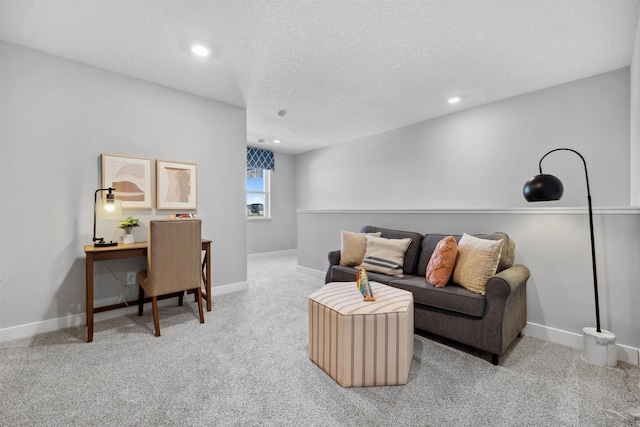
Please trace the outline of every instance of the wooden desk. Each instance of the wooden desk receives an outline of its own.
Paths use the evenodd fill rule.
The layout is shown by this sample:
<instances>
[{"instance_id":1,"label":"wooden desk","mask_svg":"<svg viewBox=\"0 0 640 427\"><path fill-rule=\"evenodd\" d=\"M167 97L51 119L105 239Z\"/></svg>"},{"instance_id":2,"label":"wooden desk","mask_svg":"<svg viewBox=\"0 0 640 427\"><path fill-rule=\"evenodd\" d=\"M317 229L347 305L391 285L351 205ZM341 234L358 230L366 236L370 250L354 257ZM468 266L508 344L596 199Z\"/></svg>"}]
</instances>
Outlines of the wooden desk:
<instances>
[{"instance_id":1,"label":"wooden desk","mask_svg":"<svg viewBox=\"0 0 640 427\"><path fill-rule=\"evenodd\" d=\"M129 301L113 305L98 307L94 308L94 262L130 258L147 257L148 242L139 242L130 244L123 244L119 243L117 246L105 247L95 247L91 245L84 246L84 251L86 255L86 304L87 342L92 342L93 338L94 324L94 313L137 305L139 300ZM202 249L205 253L202 265L202 276L205 287L205 291L202 296L206 301L207 311L211 311L212 307L211 292L211 240L202 239Z\"/></svg>"}]
</instances>

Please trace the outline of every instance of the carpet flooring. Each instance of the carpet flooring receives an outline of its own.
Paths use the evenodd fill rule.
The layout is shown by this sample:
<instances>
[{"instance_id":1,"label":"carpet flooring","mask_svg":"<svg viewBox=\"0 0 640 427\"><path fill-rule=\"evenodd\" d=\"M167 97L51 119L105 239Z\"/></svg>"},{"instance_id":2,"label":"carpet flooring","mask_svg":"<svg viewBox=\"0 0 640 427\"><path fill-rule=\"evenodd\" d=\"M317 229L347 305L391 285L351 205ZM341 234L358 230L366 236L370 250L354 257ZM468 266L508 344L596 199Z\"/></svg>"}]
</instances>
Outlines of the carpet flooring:
<instances>
[{"instance_id":1,"label":"carpet flooring","mask_svg":"<svg viewBox=\"0 0 640 427\"><path fill-rule=\"evenodd\" d=\"M161 338L154 337L151 310L147 307L144 316L126 315L96 323L94 343L86 343L86 327L75 327L0 344L0 426L506 426L601 426L640 425L625 415L627 409L639 406L636 395L640 376L640 367L623 363L610 369L585 362L580 351L526 336L517 340L496 367L484 356L461 346L418 335L414 336L414 353L408 385L343 389L308 358L307 296L323 285L322 279L296 272L296 256L278 255L249 260L249 290L215 297L212 312L205 312L205 324L198 324L196 304L191 299L183 306L160 307Z\"/></svg>"}]
</instances>

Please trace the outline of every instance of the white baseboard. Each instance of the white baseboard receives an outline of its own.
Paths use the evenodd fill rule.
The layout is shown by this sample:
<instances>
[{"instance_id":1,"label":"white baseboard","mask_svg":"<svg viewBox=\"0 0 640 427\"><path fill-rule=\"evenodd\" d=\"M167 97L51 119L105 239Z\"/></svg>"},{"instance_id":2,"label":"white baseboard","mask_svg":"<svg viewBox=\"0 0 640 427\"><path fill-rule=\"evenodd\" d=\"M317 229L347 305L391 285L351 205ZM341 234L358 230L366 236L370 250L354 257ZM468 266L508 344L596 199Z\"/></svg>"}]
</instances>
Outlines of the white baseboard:
<instances>
[{"instance_id":1,"label":"white baseboard","mask_svg":"<svg viewBox=\"0 0 640 427\"><path fill-rule=\"evenodd\" d=\"M297 255L297 250L295 249L288 249L290 250L285 250L268 252L249 254L247 254L247 259L252 260L257 259L261 259L276 256Z\"/></svg>"},{"instance_id":2,"label":"white baseboard","mask_svg":"<svg viewBox=\"0 0 640 427\"><path fill-rule=\"evenodd\" d=\"M296 273L297 272L309 275L320 278L325 278L326 272L309 268L300 266L301 265L297 265L296 269Z\"/></svg>"},{"instance_id":3,"label":"white baseboard","mask_svg":"<svg viewBox=\"0 0 640 427\"><path fill-rule=\"evenodd\" d=\"M242 281L244 282L239 282L231 284L224 285L218 286L212 286L211 292L212 296L216 296L226 294L247 290L249 287L249 281Z\"/></svg>"},{"instance_id":4,"label":"white baseboard","mask_svg":"<svg viewBox=\"0 0 640 427\"><path fill-rule=\"evenodd\" d=\"M528 322L523 331L523 334L578 349L582 349L583 343L582 334L579 334L537 324ZM618 361L626 362L635 365L640 366L640 349L617 343L616 342L617 356Z\"/></svg>"},{"instance_id":5,"label":"white baseboard","mask_svg":"<svg viewBox=\"0 0 640 427\"><path fill-rule=\"evenodd\" d=\"M30 337L38 334L86 324L86 313L80 313L52 319L0 329L0 342L4 342L16 339ZM129 314L137 313L137 306L130 306L123 308L94 314L94 322L104 320ZM213 297L224 294L236 292L248 289L249 285L247 281L231 284L212 287L211 293ZM175 304L172 298L158 301L159 307ZM112 300L104 302L96 301L96 306L109 304L113 304Z\"/></svg>"}]
</instances>

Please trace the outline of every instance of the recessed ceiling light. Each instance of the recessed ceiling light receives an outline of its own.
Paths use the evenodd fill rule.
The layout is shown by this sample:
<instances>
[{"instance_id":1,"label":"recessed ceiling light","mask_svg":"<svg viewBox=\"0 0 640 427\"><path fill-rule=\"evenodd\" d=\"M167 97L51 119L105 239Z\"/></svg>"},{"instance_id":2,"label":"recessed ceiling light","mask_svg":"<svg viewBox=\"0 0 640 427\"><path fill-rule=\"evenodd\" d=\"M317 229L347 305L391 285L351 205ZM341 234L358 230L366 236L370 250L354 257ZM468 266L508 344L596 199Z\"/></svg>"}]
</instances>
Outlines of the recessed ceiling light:
<instances>
[{"instance_id":1,"label":"recessed ceiling light","mask_svg":"<svg viewBox=\"0 0 640 427\"><path fill-rule=\"evenodd\" d=\"M191 48L192 53L197 56L201 57L205 57L209 55L211 52L208 48L202 45L193 45Z\"/></svg>"},{"instance_id":2,"label":"recessed ceiling light","mask_svg":"<svg viewBox=\"0 0 640 427\"><path fill-rule=\"evenodd\" d=\"M281 142L281 140L279 139L275 139L272 141L276 144L282 143Z\"/></svg>"},{"instance_id":3,"label":"recessed ceiling light","mask_svg":"<svg viewBox=\"0 0 640 427\"><path fill-rule=\"evenodd\" d=\"M454 104L458 103L461 99L460 97L456 96L455 96L448 99L448 103L453 104Z\"/></svg>"},{"instance_id":4,"label":"recessed ceiling light","mask_svg":"<svg viewBox=\"0 0 640 427\"><path fill-rule=\"evenodd\" d=\"M257 142L261 144L266 142L265 141L264 139L263 139L258 139Z\"/></svg>"}]
</instances>

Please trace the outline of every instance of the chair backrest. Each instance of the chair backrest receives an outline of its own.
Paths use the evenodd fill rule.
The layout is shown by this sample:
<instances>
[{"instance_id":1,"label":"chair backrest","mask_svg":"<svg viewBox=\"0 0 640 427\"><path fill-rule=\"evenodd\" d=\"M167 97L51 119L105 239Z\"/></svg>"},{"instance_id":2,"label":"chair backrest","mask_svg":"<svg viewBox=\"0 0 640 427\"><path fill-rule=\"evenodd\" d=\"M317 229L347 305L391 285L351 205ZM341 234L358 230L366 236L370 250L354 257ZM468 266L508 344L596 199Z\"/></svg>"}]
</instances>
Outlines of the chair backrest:
<instances>
[{"instance_id":1,"label":"chair backrest","mask_svg":"<svg viewBox=\"0 0 640 427\"><path fill-rule=\"evenodd\" d=\"M149 226L148 269L149 285L147 291L148 296L156 296L201 287L201 219L181 219L179 220L150 220Z\"/></svg>"}]
</instances>

